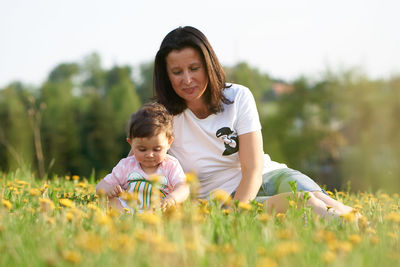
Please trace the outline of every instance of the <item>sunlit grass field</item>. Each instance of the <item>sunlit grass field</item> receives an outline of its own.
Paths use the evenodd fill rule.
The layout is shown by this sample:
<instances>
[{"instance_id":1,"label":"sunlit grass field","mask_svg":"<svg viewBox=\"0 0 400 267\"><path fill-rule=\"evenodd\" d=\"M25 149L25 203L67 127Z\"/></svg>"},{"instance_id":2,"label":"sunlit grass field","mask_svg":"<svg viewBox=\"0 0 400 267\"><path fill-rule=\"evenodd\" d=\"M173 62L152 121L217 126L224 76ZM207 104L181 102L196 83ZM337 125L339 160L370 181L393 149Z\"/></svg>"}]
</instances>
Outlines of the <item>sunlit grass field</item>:
<instances>
[{"instance_id":1,"label":"sunlit grass field","mask_svg":"<svg viewBox=\"0 0 400 267\"><path fill-rule=\"evenodd\" d=\"M152 212L119 214L112 210L107 211L104 206L105 199L95 194L95 182L93 178L88 180L78 176L54 177L48 181L36 180L28 175L16 172L8 174L0 173L0 266L192 266L389 266L400 266L400 198L398 194L390 195L380 192L373 194L364 192L354 193L332 191L332 197L356 208L365 216L357 221L354 212L337 219L322 219L312 214L310 210L295 199L290 200L291 207L285 214L266 213L262 205L255 203L248 205L228 202L221 208L221 202L225 197L223 192L216 193L211 201L200 201L192 198L176 209L163 212L156 208ZM192 176L191 183L194 189L196 182Z\"/></svg>"}]
</instances>

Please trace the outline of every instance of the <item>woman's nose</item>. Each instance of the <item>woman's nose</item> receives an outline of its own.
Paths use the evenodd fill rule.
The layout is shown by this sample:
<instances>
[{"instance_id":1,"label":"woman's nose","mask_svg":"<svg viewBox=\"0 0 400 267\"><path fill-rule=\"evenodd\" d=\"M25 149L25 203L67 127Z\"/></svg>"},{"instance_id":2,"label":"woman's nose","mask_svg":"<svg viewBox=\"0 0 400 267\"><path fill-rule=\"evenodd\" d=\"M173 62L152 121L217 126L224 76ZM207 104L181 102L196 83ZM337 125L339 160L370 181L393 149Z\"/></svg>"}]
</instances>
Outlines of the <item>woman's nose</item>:
<instances>
[{"instance_id":1,"label":"woman's nose","mask_svg":"<svg viewBox=\"0 0 400 267\"><path fill-rule=\"evenodd\" d=\"M184 82L186 85L190 85L190 84L192 80L191 74L189 72L185 72L184 75L183 80L184 78Z\"/></svg>"}]
</instances>

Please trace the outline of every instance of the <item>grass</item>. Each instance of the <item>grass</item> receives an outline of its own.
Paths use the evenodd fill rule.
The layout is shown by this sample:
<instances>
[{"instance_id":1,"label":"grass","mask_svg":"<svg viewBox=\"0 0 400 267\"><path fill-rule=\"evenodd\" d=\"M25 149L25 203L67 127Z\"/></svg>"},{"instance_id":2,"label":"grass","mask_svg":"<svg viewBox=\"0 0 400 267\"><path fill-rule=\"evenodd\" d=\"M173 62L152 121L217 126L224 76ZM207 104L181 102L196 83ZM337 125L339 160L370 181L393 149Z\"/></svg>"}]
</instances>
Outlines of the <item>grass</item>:
<instances>
[{"instance_id":1,"label":"grass","mask_svg":"<svg viewBox=\"0 0 400 267\"><path fill-rule=\"evenodd\" d=\"M20 173L2 173L0 179L0 266L127 266L334 266L400 266L400 198L398 194L390 195L380 192L373 194L365 192L352 193L346 192L332 192L332 197L354 207L364 215L363 219L356 221L353 213L338 219L325 220L313 215L307 207L303 207L296 199L290 200L291 208L284 214L265 213L263 206L256 203L246 205L229 202L221 209L221 202L227 200L223 192L216 193L211 201L200 201L192 198L177 208L163 213L158 208L151 212L119 215L116 211L107 210L100 204L105 200L95 195L95 184L77 176L55 177L48 181L35 180L32 176Z\"/></svg>"}]
</instances>

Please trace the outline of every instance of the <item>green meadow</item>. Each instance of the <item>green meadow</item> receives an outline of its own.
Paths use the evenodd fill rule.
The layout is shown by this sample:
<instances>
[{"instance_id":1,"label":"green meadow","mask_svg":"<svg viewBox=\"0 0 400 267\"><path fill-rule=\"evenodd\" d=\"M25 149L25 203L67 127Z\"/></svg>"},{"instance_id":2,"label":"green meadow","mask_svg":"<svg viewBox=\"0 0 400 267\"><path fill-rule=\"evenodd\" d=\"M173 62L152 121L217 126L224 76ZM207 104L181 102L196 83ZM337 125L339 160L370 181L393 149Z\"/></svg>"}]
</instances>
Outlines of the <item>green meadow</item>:
<instances>
[{"instance_id":1,"label":"green meadow","mask_svg":"<svg viewBox=\"0 0 400 267\"><path fill-rule=\"evenodd\" d=\"M296 198L289 199L290 209L285 213L266 213L262 204L250 204L234 203L225 197L224 192L218 192L208 201L199 201L193 197L197 179L191 178L192 197L181 206L163 212L155 206L145 213L123 214L105 208L106 199L95 194L95 180L76 176L53 177L49 180L40 180L21 172L0 173L0 266L224 266L400 266L400 198L398 194L360 192L354 193L339 191L327 192L334 198L354 207L363 217L357 217L353 212L339 218L323 219L316 216Z\"/></svg>"}]
</instances>

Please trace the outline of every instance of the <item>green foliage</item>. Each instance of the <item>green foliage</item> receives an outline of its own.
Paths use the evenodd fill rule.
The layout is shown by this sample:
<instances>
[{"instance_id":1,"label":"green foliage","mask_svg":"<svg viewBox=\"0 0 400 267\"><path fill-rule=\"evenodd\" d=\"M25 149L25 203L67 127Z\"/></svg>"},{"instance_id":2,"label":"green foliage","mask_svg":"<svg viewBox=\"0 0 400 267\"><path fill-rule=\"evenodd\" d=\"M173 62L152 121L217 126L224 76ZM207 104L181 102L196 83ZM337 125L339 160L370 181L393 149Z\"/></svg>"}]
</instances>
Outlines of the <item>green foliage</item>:
<instances>
[{"instance_id":1,"label":"green foliage","mask_svg":"<svg viewBox=\"0 0 400 267\"><path fill-rule=\"evenodd\" d=\"M372 80L356 70L339 73L328 72L317 79L311 80L305 77L300 77L290 83L275 79L244 62L226 68L227 81L242 84L250 88L255 98L260 116L265 151L273 160L285 163L290 167L302 171L327 188L341 188L350 180L354 190L375 190L382 188L390 192L400 191L400 138L399 132L400 102L400 78L395 76L385 80ZM127 155L129 148L125 141L125 127L131 113L135 112L142 103L149 102L153 95L153 62L142 63L134 72L130 66L115 66L109 69L103 69L99 54L93 53L78 63L61 63L51 71L47 80L36 91L19 83L10 84L0 91L0 169L12 170L22 166L38 169L36 148L29 119L28 111L31 107L28 100L33 97L34 109L39 110L43 116L39 126L45 161L45 171L50 174L74 174L89 175L94 172L97 179L109 171L121 158Z\"/></svg>"}]
</instances>

